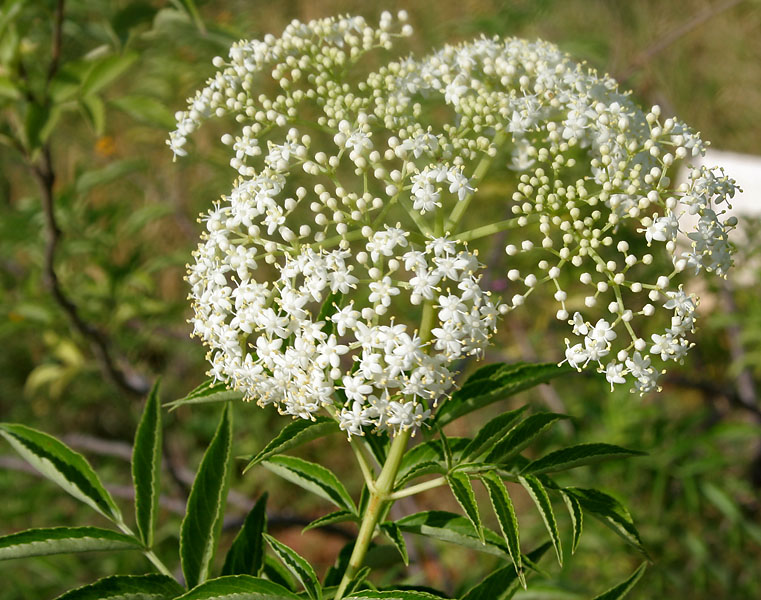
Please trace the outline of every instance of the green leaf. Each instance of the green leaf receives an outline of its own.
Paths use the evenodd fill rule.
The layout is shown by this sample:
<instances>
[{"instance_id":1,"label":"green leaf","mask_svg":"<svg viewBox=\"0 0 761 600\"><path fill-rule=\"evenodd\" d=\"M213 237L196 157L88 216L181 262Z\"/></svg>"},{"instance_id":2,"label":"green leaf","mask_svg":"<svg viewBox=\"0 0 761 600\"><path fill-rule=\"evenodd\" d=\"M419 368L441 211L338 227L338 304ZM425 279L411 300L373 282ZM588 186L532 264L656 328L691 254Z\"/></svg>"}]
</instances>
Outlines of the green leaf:
<instances>
[{"instance_id":1,"label":"green leaf","mask_svg":"<svg viewBox=\"0 0 761 600\"><path fill-rule=\"evenodd\" d=\"M401 489L409 482L421 476L433 474L442 474L446 473L446 468L441 463L433 461L426 461L417 464L406 472L403 476L397 478L395 489Z\"/></svg>"},{"instance_id":2,"label":"green leaf","mask_svg":"<svg viewBox=\"0 0 761 600\"><path fill-rule=\"evenodd\" d=\"M630 513L620 502L610 495L595 489L572 488L563 489L578 500L583 510L589 513L609 527L625 540L634 546L647 556L641 540Z\"/></svg>"},{"instance_id":3,"label":"green leaf","mask_svg":"<svg viewBox=\"0 0 761 600\"><path fill-rule=\"evenodd\" d=\"M137 53L132 52L119 55L111 55L100 58L96 60L84 78L81 88L81 92L82 96L87 96L98 92L116 79L126 71L138 57Z\"/></svg>"},{"instance_id":4,"label":"green leaf","mask_svg":"<svg viewBox=\"0 0 761 600\"><path fill-rule=\"evenodd\" d=\"M318 315L317 321L324 321L322 331L329 335L335 332L335 324L329 317L335 312L336 308L340 308L344 294L339 291L330 293L322 305Z\"/></svg>"},{"instance_id":5,"label":"green leaf","mask_svg":"<svg viewBox=\"0 0 761 600\"><path fill-rule=\"evenodd\" d=\"M257 575L262 568L264 552L262 535L266 526L266 510L267 494L265 491L248 514L240 530L236 536L226 556L221 575L236 575L240 574Z\"/></svg>"},{"instance_id":6,"label":"green leaf","mask_svg":"<svg viewBox=\"0 0 761 600\"><path fill-rule=\"evenodd\" d=\"M390 445L390 440L388 434L385 432L380 432L372 433L368 432L365 436L363 436L361 441L367 444L379 465L383 465L386 461L388 449Z\"/></svg>"},{"instance_id":7,"label":"green leaf","mask_svg":"<svg viewBox=\"0 0 761 600\"><path fill-rule=\"evenodd\" d=\"M0 75L0 98L3 98L13 100L17 100L21 98L21 93L19 88L10 78L5 75Z\"/></svg>"},{"instance_id":8,"label":"green leaf","mask_svg":"<svg viewBox=\"0 0 761 600\"><path fill-rule=\"evenodd\" d=\"M549 497L542 483L535 477L531 475L527 475L519 477L519 481L528 492L538 509L548 531L556 553L559 564L562 566L563 561L561 541L555 516Z\"/></svg>"},{"instance_id":9,"label":"green leaf","mask_svg":"<svg viewBox=\"0 0 761 600\"><path fill-rule=\"evenodd\" d=\"M246 575L230 575L208 580L183 595L176 598L176 600L295 600L299 597L284 587L271 581Z\"/></svg>"},{"instance_id":10,"label":"green leaf","mask_svg":"<svg viewBox=\"0 0 761 600\"><path fill-rule=\"evenodd\" d=\"M289 570L277 559L265 553L263 564L262 575L269 580L288 589L293 592L297 586Z\"/></svg>"},{"instance_id":11,"label":"green leaf","mask_svg":"<svg viewBox=\"0 0 761 600\"><path fill-rule=\"evenodd\" d=\"M139 424L136 432L132 457L132 474L135 492L135 511L137 528L141 539L147 547L152 547L153 543L155 526L159 503L162 450L162 426L161 407L158 394L159 384L157 380L150 392Z\"/></svg>"},{"instance_id":12,"label":"green leaf","mask_svg":"<svg viewBox=\"0 0 761 600\"><path fill-rule=\"evenodd\" d=\"M405 565L409 565L409 557L405 541L401 530L397 524L391 521L387 521L380 524L381 529L396 547L400 554Z\"/></svg>"},{"instance_id":13,"label":"green leaf","mask_svg":"<svg viewBox=\"0 0 761 600\"><path fill-rule=\"evenodd\" d=\"M308 525L303 528L302 533L316 528L336 523L351 521L357 521L358 519L356 514L350 511L341 509L318 518L309 523Z\"/></svg>"},{"instance_id":14,"label":"green leaf","mask_svg":"<svg viewBox=\"0 0 761 600\"><path fill-rule=\"evenodd\" d=\"M60 116L60 109L56 106L42 106L35 103L28 103L24 120L24 133L27 146L30 150L35 150L45 143Z\"/></svg>"},{"instance_id":15,"label":"green leaf","mask_svg":"<svg viewBox=\"0 0 761 600\"><path fill-rule=\"evenodd\" d=\"M454 392L451 397L445 400L436 413L434 419L438 425L443 426L464 415L492 403L509 397L521 391L548 381L556 377L574 371L567 364L560 367L555 363L540 363L536 364L520 363L497 363L482 367L473 374L460 389Z\"/></svg>"},{"instance_id":16,"label":"green leaf","mask_svg":"<svg viewBox=\"0 0 761 600\"><path fill-rule=\"evenodd\" d=\"M447 471L452 470L453 460L453 453L447 437L440 427L438 430L439 435L439 439L441 446L445 464Z\"/></svg>"},{"instance_id":17,"label":"green leaf","mask_svg":"<svg viewBox=\"0 0 761 600\"><path fill-rule=\"evenodd\" d=\"M102 100L95 94L80 97L80 102L83 113L93 129L94 133L99 136L103 134L105 127L105 106Z\"/></svg>"},{"instance_id":18,"label":"green leaf","mask_svg":"<svg viewBox=\"0 0 761 600\"><path fill-rule=\"evenodd\" d=\"M340 431L338 425L332 418L325 416L316 416L315 420L297 419L285 426L276 437L272 440L257 454L251 457L250 461L243 471L244 473L257 464L270 457L312 440Z\"/></svg>"},{"instance_id":19,"label":"green leaf","mask_svg":"<svg viewBox=\"0 0 761 600\"><path fill-rule=\"evenodd\" d=\"M455 472L447 475L447 481L452 492L455 498L462 508L465 514L472 524L480 540L484 541L482 524L474 492L469 477L463 473Z\"/></svg>"},{"instance_id":20,"label":"green leaf","mask_svg":"<svg viewBox=\"0 0 761 600\"><path fill-rule=\"evenodd\" d=\"M378 599L393 600L441 600L442 596L420 591L406 590L386 590L384 591L362 591L347 597L346 600L374 600Z\"/></svg>"},{"instance_id":21,"label":"green leaf","mask_svg":"<svg viewBox=\"0 0 761 600\"><path fill-rule=\"evenodd\" d=\"M182 569L187 585L192 588L208 579L223 519L229 478L232 432L232 419L229 406L225 406L219 425L214 436L203 457L188 499L186 513L181 525L180 538L180 554Z\"/></svg>"},{"instance_id":22,"label":"green leaf","mask_svg":"<svg viewBox=\"0 0 761 600\"><path fill-rule=\"evenodd\" d=\"M579 542L583 527L583 512L580 503L575 497L564 490L560 490L560 493L565 503L568 510L572 525L573 533L571 553L575 553Z\"/></svg>"},{"instance_id":23,"label":"green leaf","mask_svg":"<svg viewBox=\"0 0 761 600\"><path fill-rule=\"evenodd\" d=\"M243 398L243 393L235 390L227 389L223 383L209 379L194 389L186 397L164 404L170 411L174 410L180 406L187 404L196 404L218 402L222 402L232 400L239 400Z\"/></svg>"},{"instance_id":24,"label":"green leaf","mask_svg":"<svg viewBox=\"0 0 761 600\"><path fill-rule=\"evenodd\" d=\"M350 595L362 585L371 571L370 567L364 566L358 570L349 582L345 590L345 594Z\"/></svg>"},{"instance_id":25,"label":"green leaf","mask_svg":"<svg viewBox=\"0 0 761 600\"><path fill-rule=\"evenodd\" d=\"M262 463L267 469L289 481L335 504L340 508L348 510L356 515L356 508L350 496L344 486L332 472L323 466L299 458L288 456L272 456Z\"/></svg>"},{"instance_id":26,"label":"green leaf","mask_svg":"<svg viewBox=\"0 0 761 600\"><path fill-rule=\"evenodd\" d=\"M334 586L338 586L347 568L354 546L354 541L350 541L341 549L336 558L334 564L329 567L325 574L323 585L324 588Z\"/></svg>"},{"instance_id":27,"label":"green leaf","mask_svg":"<svg viewBox=\"0 0 761 600\"><path fill-rule=\"evenodd\" d=\"M120 510L109 493L103 486L95 472L84 457L50 435L19 424L0 423L0 433L22 457L43 475L56 483L67 492L88 505L106 517L118 523L122 520Z\"/></svg>"},{"instance_id":28,"label":"green leaf","mask_svg":"<svg viewBox=\"0 0 761 600\"><path fill-rule=\"evenodd\" d=\"M506 463L518 454L559 419L569 418L565 415L554 413L538 413L530 416L510 430L493 448L485 458L485 462L494 463Z\"/></svg>"},{"instance_id":29,"label":"green leaf","mask_svg":"<svg viewBox=\"0 0 761 600\"><path fill-rule=\"evenodd\" d=\"M444 466L446 462L446 460L440 440L432 440L415 445L409 449L405 454L401 462L397 477L397 483L406 479L411 470L415 469L420 463L432 461ZM470 442L468 438L452 437L448 439L448 443L454 459L456 459Z\"/></svg>"},{"instance_id":30,"label":"green leaf","mask_svg":"<svg viewBox=\"0 0 761 600\"><path fill-rule=\"evenodd\" d=\"M83 586L59 596L56 600L170 600L175 598L185 590L172 578L164 575L156 574L147 575L133 576L120 575L107 577L94 583Z\"/></svg>"},{"instance_id":31,"label":"green leaf","mask_svg":"<svg viewBox=\"0 0 761 600\"><path fill-rule=\"evenodd\" d=\"M306 560L293 550L271 536L264 534L265 538L274 552L294 576L299 580L310 597L314 600L320 600L322 597L322 590L316 575L312 567Z\"/></svg>"},{"instance_id":32,"label":"green leaf","mask_svg":"<svg viewBox=\"0 0 761 600\"><path fill-rule=\"evenodd\" d=\"M145 169L149 163L143 159L137 158L114 161L104 167L83 172L76 180L75 189L77 194L82 195L97 186L110 183L134 172Z\"/></svg>"},{"instance_id":33,"label":"green leaf","mask_svg":"<svg viewBox=\"0 0 761 600\"><path fill-rule=\"evenodd\" d=\"M423 535L502 557L510 554L499 535L489 529L484 528L484 535L485 543L481 541L469 520L459 515L443 511L425 511L406 516L395 522L402 531Z\"/></svg>"},{"instance_id":34,"label":"green leaf","mask_svg":"<svg viewBox=\"0 0 761 600\"><path fill-rule=\"evenodd\" d=\"M522 566L520 548L519 527L513 503L503 481L494 473L487 473L480 478L487 489L496 516L508 548L509 554L514 566L514 570L519 577L521 585L525 588L526 584Z\"/></svg>"},{"instance_id":35,"label":"green leaf","mask_svg":"<svg viewBox=\"0 0 761 600\"><path fill-rule=\"evenodd\" d=\"M463 459L474 459L490 450L494 445L498 441L512 428L529 405L525 405L517 409L500 415L488 422L484 427L480 429L476 435L463 451Z\"/></svg>"},{"instance_id":36,"label":"green leaf","mask_svg":"<svg viewBox=\"0 0 761 600\"><path fill-rule=\"evenodd\" d=\"M113 99L110 103L130 116L138 121L164 129L169 130L173 129L175 125L175 120L171 111L161 102L149 96L135 95L128 95Z\"/></svg>"},{"instance_id":37,"label":"green leaf","mask_svg":"<svg viewBox=\"0 0 761 600\"><path fill-rule=\"evenodd\" d=\"M6 560L34 556L103 550L114 550L137 549L141 548L140 542L133 537L105 529L93 527L56 527L32 529L0 537L0 560Z\"/></svg>"},{"instance_id":38,"label":"green leaf","mask_svg":"<svg viewBox=\"0 0 761 600\"><path fill-rule=\"evenodd\" d=\"M593 600L619 600L625 597L643 575L646 568L646 563L642 563L632 575L620 584L600 595L596 596Z\"/></svg>"},{"instance_id":39,"label":"green leaf","mask_svg":"<svg viewBox=\"0 0 761 600\"><path fill-rule=\"evenodd\" d=\"M561 471L610 459L644 455L644 453L605 443L587 443L560 449L530 463L522 469L522 473L537 474Z\"/></svg>"},{"instance_id":40,"label":"green leaf","mask_svg":"<svg viewBox=\"0 0 761 600\"><path fill-rule=\"evenodd\" d=\"M461 600L506 600L513 597L514 593L519 590L520 581L514 565L508 565L492 573L466 593ZM527 555L526 563L531 564L539 560L550 546L547 542Z\"/></svg>"}]
</instances>

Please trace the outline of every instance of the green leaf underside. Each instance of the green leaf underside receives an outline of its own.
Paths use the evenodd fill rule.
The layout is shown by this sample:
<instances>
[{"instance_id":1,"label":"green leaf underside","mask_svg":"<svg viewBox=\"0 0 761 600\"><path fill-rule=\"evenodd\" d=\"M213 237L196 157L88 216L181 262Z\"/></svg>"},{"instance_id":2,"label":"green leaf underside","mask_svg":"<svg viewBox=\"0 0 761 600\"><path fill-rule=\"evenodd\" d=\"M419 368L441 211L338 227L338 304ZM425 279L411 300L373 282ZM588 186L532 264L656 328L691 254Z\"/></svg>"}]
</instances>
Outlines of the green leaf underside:
<instances>
[{"instance_id":1,"label":"green leaf underside","mask_svg":"<svg viewBox=\"0 0 761 600\"><path fill-rule=\"evenodd\" d=\"M438 425L443 426L466 414L529 388L548 381L556 377L574 371L567 365L558 367L556 363L540 363L536 364L520 363L495 363L481 368L474 373L459 390L455 391L450 398L441 405L434 418Z\"/></svg>"},{"instance_id":2,"label":"green leaf underside","mask_svg":"<svg viewBox=\"0 0 761 600\"><path fill-rule=\"evenodd\" d=\"M473 439L462 452L465 459L474 459L490 450L496 442L504 436L515 424L523 413L528 408L528 404L517 409L500 415L488 422L485 426L481 428Z\"/></svg>"},{"instance_id":3,"label":"green leaf underside","mask_svg":"<svg viewBox=\"0 0 761 600\"><path fill-rule=\"evenodd\" d=\"M95 472L84 457L50 435L22 425L5 423L0 425L0 433L24 459L42 474L56 483L68 493L87 504L101 514L114 521L121 521L121 514L112 497L103 486Z\"/></svg>"},{"instance_id":4,"label":"green leaf underside","mask_svg":"<svg viewBox=\"0 0 761 600\"><path fill-rule=\"evenodd\" d=\"M160 480L162 449L162 425L161 408L158 392L160 383L156 382L150 392L139 424L136 432L132 458L132 473L135 492L135 513L138 532L142 541L150 548L153 544L154 531L160 493Z\"/></svg>"},{"instance_id":5,"label":"green leaf underside","mask_svg":"<svg viewBox=\"0 0 761 600\"><path fill-rule=\"evenodd\" d=\"M300 581L310 598L314 600L320 600L322 596L321 586L315 572L311 566L306 560L293 550L271 536L264 534L265 539L278 557L293 575Z\"/></svg>"},{"instance_id":6,"label":"green leaf underside","mask_svg":"<svg viewBox=\"0 0 761 600\"><path fill-rule=\"evenodd\" d=\"M169 600L175 598L185 590L173 578L163 575L155 574L136 576L128 576L120 575L107 577L91 584L86 585L59 596L56 600Z\"/></svg>"},{"instance_id":7,"label":"green leaf underside","mask_svg":"<svg viewBox=\"0 0 761 600\"><path fill-rule=\"evenodd\" d=\"M426 536L452 543L502 557L509 556L509 552L500 535L488 528L484 528L484 535L485 543L481 542L471 523L467 518L445 511L426 511L406 516L395 522L402 531Z\"/></svg>"},{"instance_id":8,"label":"green leaf underside","mask_svg":"<svg viewBox=\"0 0 761 600\"><path fill-rule=\"evenodd\" d=\"M183 595L176 598L176 600L293 600L300 597L280 585L270 581L246 575L234 575L232 576L225 576L207 581Z\"/></svg>"},{"instance_id":9,"label":"green leaf underside","mask_svg":"<svg viewBox=\"0 0 761 600\"><path fill-rule=\"evenodd\" d=\"M26 557L90 551L140 549L140 542L135 538L110 530L94 527L55 527L32 529L0 537L0 560L6 560Z\"/></svg>"},{"instance_id":10,"label":"green leaf underside","mask_svg":"<svg viewBox=\"0 0 761 600\"><path fill-rule=\"evenodd\" d=\"M192 588L207 579L216 548L223 519L229 476L232 430L230 407L226 406L215 434L205 453L200 465L188 499L186 514L182 522L180 534L180 554L182 569L187 585Z\"/></svg>"},{"instance_id":11,"label":"green leaf underside","mask_svg":"<svg viewBox=\"0 0 761 600\"><path fill-rule=\"evenodd\" d=\"M574 496L579 502L583 510L595 517L609 527L625 540L634 546L644 554L647 555L630 513L620 502L608 494L596 489L565 488L564 491Z\"/></svg>"},{"instance_id":12,"label":"green leaf underside","mask_svg":"<svg viewBox=\"0 0 761 600\"><path fill-rule=\"evenodd\" d=\"M164 404L170 410L174 410L180 406L188 404L198 404L241 400L244 395L242 392L229 389L222 383L209 379L197 387L183 398Z\"/></svg>"},{"instance_id":13,"label":"green leaf underside","mask_svg":"<svg viewBox=\"0 0 761 600\"><path fill-rule=\"evenodd\" d=\"M624 458L643 455L644 453L605 443L587 443L561 449L553 452L528 464L521 473L536 474L561 471L609 459Z\"/></svg>"},{"instance_id":14,"label":"green leaf underside","mask_svg":"<svg viewBox=\"0 0 761 600\"><path fill-rule=\"evenodd\" d=\"M575 553L578 546L583 527L583 512L580 504L576 497L561 489L560 493L565 503L568 510L572 525L573 536L572 539L572 554Z\"/></svg>"},{"instance_id":15,"label":"green leaf underside","mask_svg":"<svg viewBox=\"0 0 761 600\"><path fill-rule=\"evenodd\" d=\"M530 416L510 430L501 440L496 443L483 461L491 463L505 463L517 455L558 420L569 418L565 415L554 413L538 413Z\"/></svg>"},{"instance_id":16,"label":"green leaf underside","mask_svg":"<svg viewBox=\"0 0 761 600\"><path fill-rule=\"evenodd\" d=\"M559 564L562 566L563 562L562 547L557 523L549 497L542 483L535 477L531 475L519 477L519 481L529 494L534 502L541 515L554 547Z\"/></svg>"},{"instance_id":17,"label":"green leaf underside","mask_svg":"<svg viewBox=\"0 0 761 600\"><path fill-rule=\"evenodd\" d=\"M595 597L593 600L619 600L625 597L633 588L645 572L647 565L646 563L642 563L632 575L623 582L604 593Z\"/></svg>"},{"instance_id":18,"label":"green leaf underside","mask_svg":"<svg viewBox=\"0 0 761 600\"><path fill-rule=\"evenodd\" d=\"M245 468L244 473L257 464L270 457L284 452L294 447L329 434L340 431L338 425L332 418L324 416L318 416L313 420L297 419L285 426L276 437L272 440L257 454L252 457Z\"/></svg>"},{"instance_id":19,"label":"green leaf underside","mask_svg":"<svg viewBox=\"0 0 761 600\"><path fill-rule=\"evenodd\" d=\"M409 557L405 541L401 530L397 524L391 521L381 523L380 528L392 542L399 552L405 565L409 565Z\"/></svg>"},{"instance_id":20,"label":"green leaf underside","mask_svg":"<svg viewBox=\"0 0 761 600\"><path fill-rule=\"evenodd\" d=\"M262 568L264 552L262 535L266 526L266 510L267 494L265 491L248 514L240 530L236 536L226 556L221 575L257 575Z\"/></svg>"},{"instance_id":21,"label":"green leaf underside","mask_svg":"<svg viewBox=\"0 0 761 600\"><path fill-rule=\"evenodd\" d=\"M468 476L462 473L450 473L447 477L447 481L452 492L455 498L465 513L466 516L473 526L480 540L484 541L482 525L475 494Z\"/></svg>"},{"instance_id":22,"label":"green leaf underside","mask_svg":"<svg viewBox=\"0 0 761 600\"><path fill-rule=\"evenodd\" d=\"M507 490L501 479L495 473L488 473L481 478L486 488L508 548L509 554L521 584L525 588L526 584L522 567L520 547L519 527L513 503Z\"/></svg>"},{"instance_id":23,"label":"green leaf underside","mask_svg":"<svg viewBox=\"0 0 761 600\"><path fill-rule=\"evenodd\" d=\"M274 456L262 462L267 469L287 480L333 503L342 509L348 510L356 514L356 508L350 496L344 486L330 470L320 465L299 458L288 456Z\"/></svg>"},{"instance_id":24,"label":"green leaf underside","mask_svg":"<svg viewBox=\"0 0 761 600\"><path fill-rule=\"evenodd\" d=\"M512 597L519 588L520 582L519 578L513 565L508 565L492 573L466 593L461 600L506 600ZM527 563L533 563L539 560L551 545L549 542L539 547L527 555Z\"/></svg>"},{"instance_id":25,"label":"green leaf underside","mask_svg":"<svg viewBox=\"0 0 761 600\"><path fill-rule=\"evenodd\" d=\"M325 515L314 520L302 529L302 533L316 528L337 523L352 521L356 522L358 518L356 514L350 511L342 509Z\"/></svg>"}]
</instances>

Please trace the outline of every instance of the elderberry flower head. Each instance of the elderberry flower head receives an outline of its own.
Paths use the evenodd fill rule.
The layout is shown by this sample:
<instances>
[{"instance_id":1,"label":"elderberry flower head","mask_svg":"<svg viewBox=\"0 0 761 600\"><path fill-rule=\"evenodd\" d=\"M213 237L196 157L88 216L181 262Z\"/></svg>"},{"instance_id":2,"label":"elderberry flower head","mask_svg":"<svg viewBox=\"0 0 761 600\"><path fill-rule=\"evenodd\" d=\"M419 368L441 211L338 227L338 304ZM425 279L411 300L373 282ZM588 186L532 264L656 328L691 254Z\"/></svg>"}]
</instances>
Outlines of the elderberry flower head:
<instances>
[{"instance_id":1,"label":"elderberry flower head","mask_svg":"<svg viewBox=\"0 0 761 600\"><path fill-rule=\"evenodd\" d=\"M326 409L349 435L419 427L453 386L457 360L482 355L497 327L498 317L522 305L542 283L551 288L559 305L557 318L569 324L565 361L577 368L596 367L612 385L627 383L643 393L656 388L659 371L652 363L681 359L690 346L686 335L694 329L696 300L673 280L682 270L711 271L723 276L731 264L730 219L722 220L722 207L735 192L735 183L719 169L693 168L686 185L672 187L676 165L704 152L705 145L696 133L674 118L663 119L657 106L643 113L610 78L578 64L550 43L488 37L442 49L424 59L403 58L362 77L354 66L366 54L412 32L385 12L376 28L359 16L290 23L281 36L234 43L227 59L215 58L216 75L190 99L167 143L176 155L184 156L187 139L206 118L229 116L239 125L221 139L232 150L231 166L239 173L231 191L204 216L206 228L188 271L194 314L194 333L209 348L210 374L263 405L274 404L283 413L307 419ZM508 279L517 293L502 301L484 287L478 254L468 244L507 230ZM504 203L513 218L478 223L478 188L489 172L515 173L515 187ZM639 333L655 313L666 313L670 327L646 338ZM653 277L655 251L669 256L671 268ZM683 231L679 219L686 213L699 216L695 231ZM568 295L566 271L579 280L584 293ZM643 243L633 249L620 233L640 235Z\"/></svg>"}]
</instances>

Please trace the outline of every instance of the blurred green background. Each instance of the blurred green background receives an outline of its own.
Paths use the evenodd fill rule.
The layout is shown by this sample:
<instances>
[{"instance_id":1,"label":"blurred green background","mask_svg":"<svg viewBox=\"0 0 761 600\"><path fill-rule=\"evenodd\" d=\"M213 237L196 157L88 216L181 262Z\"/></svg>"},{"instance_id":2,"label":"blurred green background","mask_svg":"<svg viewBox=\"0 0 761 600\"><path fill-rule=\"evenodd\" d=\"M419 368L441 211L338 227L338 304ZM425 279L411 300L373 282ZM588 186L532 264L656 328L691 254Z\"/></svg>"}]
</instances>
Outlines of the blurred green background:
<instances>
[{"instance_id":1,"label":"blurred green background","mask_svg":"<svg viewBox=\"0 0 761 600\"><path fill-rule=\"evenodd\" d=\"M195 218L228 188L233 175L211 124L196 139L197 151L174 164L165 142L174 114L213 71L210 60L238 39L279 33L288 22L352 12L375 20L381 11L407 9L415 32L406 49L420 55L443 44L484 34L548 39L596 69L613 74L643 105L658 104L703 133L717 149L761 154L761 3L757 1L557 0L451 0L374 3L333 0L317 2L66 0L56 70L50 78L56 2L52 0L5 0L0 11L0 420L21 422L61 437L90 457L118 497L130 500L129 452L146 385L161 374L163 400L181 397L205 378L204 349L190 339L184 270L200 230ZM648 451L649 457L574 471L574 485L603 487L629 505L654 562L630 598L761 598L761 409L756 394L761 354L761 295L755 258L761 246L754 222L737 258L746 273L740 282L715 282L706 291L696 345L686 364L668 374L663 392L643 398L610 390L598 377L578 377L518 397L510 406L525 402L567 412L577 418L544 442L603 441ZM548 575L516 598L588 598L627 576L642 559L604 528L588 522L577 554L562 571L548 564ZM324 569L345 541L339 532L300 533L300 526L327 508L257 470L234 481L229 520L232 527L264 488L270 491L271 528ZM66 589L115 572L146 572L149 566L140 556L91 554L0 563L0 600L55 597ZM35 526L100 524L73 500L27 471L6 446L0 446L0 535ZM158 535L167 558L175 551L179 517L193 472L217 422L214 407L198 407L167 414L164 526ZM562 333L556 329L550 295L529 311L512 312L489 360L558 360L562 354ZM460 592L487 570L483 557L427 544L415 546L409 580ZM236 406L236 455L252 454L263 445L264 434L285 423L274 412L243 404ZM60 288L86 327L95 327L98 344L72 320L72 311L54 292L45 265L52 238L44 209L46 164L54 175L51 200L60 235L53 260ZM329 463L357 490L358 477L339 437L305 450L312 459ZM401 509L455 508L454 501L433 492ZM518 507L522 523L534 518L527 501ZM104 368L103 348L115 363Z\"/></svg>"}]
</instances>

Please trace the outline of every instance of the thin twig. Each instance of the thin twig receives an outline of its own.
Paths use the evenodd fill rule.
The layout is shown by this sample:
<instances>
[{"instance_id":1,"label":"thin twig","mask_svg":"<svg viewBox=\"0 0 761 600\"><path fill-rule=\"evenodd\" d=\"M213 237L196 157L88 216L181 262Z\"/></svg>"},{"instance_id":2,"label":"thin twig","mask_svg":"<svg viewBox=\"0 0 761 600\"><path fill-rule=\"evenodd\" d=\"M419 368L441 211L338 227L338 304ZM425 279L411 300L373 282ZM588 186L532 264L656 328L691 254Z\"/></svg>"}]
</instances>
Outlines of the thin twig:
<instances>
[{"instance_id":1,"label":"thin twig","mask_svg":"<svg viewBox=\"0 0 761 600\"><path fill-rule=\"evenodd\" d=\"M137 395L145 395L149 389L149 382L137 373L120 368L113 356L109 340L95 327L83 319L77 306L63 290L55 269L55 258L62 234L56 219L54 205L54 188L56 180L50 143L46 142L41 148L39 157L35 162L27 152L24 155L40 187L46 237L43 272L46 285L53 298L65 314L72 328L80 334L88 343L102 372L110 380L126 392ZM54 22L53 40L47 78L47 84L55 77L60 66L62 47L62 34L64 10L64 0L58 0ZM45 106L51 102L46 92L44 100Z\"/></svg>"}]
</instances>

